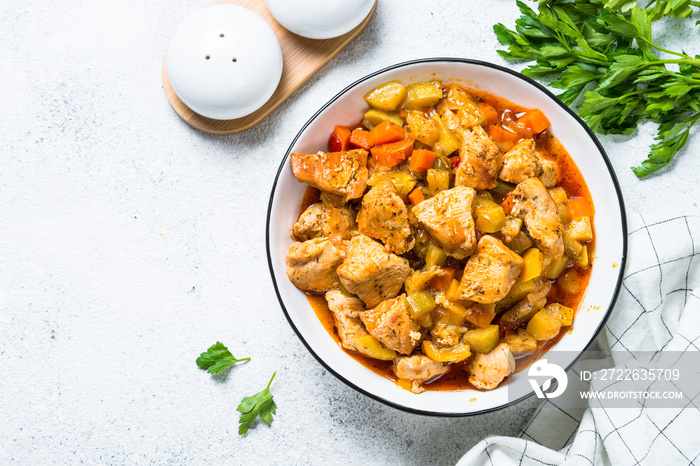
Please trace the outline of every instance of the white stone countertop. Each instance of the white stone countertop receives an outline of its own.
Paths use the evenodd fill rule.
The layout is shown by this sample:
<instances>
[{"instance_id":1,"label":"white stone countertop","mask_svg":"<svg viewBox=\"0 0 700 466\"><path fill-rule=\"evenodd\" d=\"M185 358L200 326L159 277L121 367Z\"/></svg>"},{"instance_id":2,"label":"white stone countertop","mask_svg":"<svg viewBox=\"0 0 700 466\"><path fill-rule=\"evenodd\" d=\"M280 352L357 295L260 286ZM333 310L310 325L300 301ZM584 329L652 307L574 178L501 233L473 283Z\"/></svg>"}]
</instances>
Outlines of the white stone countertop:
<instances>
[{"instance_id":1,"label":"white stone countertop","mask_svg":"<svg viewBox=\"0 0 700 466\"><path fill-rule=\"evenodd\" d=\"M4 119L0 130L0 463L33 464L305 464L451 464L483 437L490 434L516 435L537 405L533 398L512 407L476 417L455 419L424 417L398 411L357 393L327 372L308 352L285 320L273 290L265 255L265 217L271 186L284 152L303 123L339 90L372 71L413 58L448 56L475 58L522 69L522 64L508 64L497 54L492 25L500 21L511 27L518 13L513 0L461 1L381 0L367 30L260 125L237 136L211 136L190 128L169 106L161 86L162 57L179 22L207 3L189 0L105 1L69 0L58 2L20 0L0 2L0 103ZM640 182L628 168L643 160L655 126L646 123L631 137L601 137L619 178L628 210L697 209L697 135L667 173ZM278 410L271 427L257 424L245 438L237 436L237 405L242 397L263 389L274 370L278 373L272 388ZM195 367L195 357L219 339L238 357L250 356L253 360L235 368L225 381L216 379ZM663 44L699 54L698 31L667 20L658 37Z\"/></svg>"}]
</instances>

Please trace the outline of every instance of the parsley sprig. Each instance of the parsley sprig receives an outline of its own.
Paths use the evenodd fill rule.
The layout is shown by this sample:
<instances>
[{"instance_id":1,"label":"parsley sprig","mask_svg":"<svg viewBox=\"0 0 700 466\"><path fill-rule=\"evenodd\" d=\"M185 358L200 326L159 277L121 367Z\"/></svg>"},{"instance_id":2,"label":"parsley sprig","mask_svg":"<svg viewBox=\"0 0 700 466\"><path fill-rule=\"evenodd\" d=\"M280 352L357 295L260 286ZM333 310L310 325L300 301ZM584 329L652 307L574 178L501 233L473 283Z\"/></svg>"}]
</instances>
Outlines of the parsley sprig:
<instances>
[{"instance_id":1,"label":"parsley sprig","mask_svg":"<svg viewBox=\"0 0 700 466\"><path fill-rule=\"evenodd\" d=\"M237 408L242 414L239 420L239 435L246 435L252 423L259 417L270 426L277 407L269 390L277 372L274 372L266 388L254 395L243 398Z\"/></svg>"},{"instance_id":2,"label":"parsley sprig","mask_svg":"<svg viewBox=\"0 0 700 466\"><path fill-rule=\"evenodd\" d=\"M241 415L239 422L239 435L246 435L250 427L258 416L265 422L270 425L277 408L269 389L276 375L276 371L272 376L266 388L254 395L243 398L237 408ZM197 366L203 369L207 369L208 373L216 373L221 371L230 365L239 362L251 360L248 358L236 359L224 344L218 341L196 359Z\"/></svg>"},{"instance_id":3,"label":"parsley sprig","mask_svg":"<svg viewBox=\"0 0 700 466\"><path fill-rule=\"evenodd\" d=\"M217 341L214 345L209 348L196 359L196 364L202 369L206 369L208 373L213 374L221 371L230 365L236 363L251 360L248 358L236 359L224 344Z\"/></svg>"},{"instance_id":4,"label":"parsley sprig","mask_svg":"<svg viewBox=\"0 0 700 466\"><path fill-rule=\"evenodd\" d=\"M520 1L516 2L521 12L514 31L499 23L493 28L500 43L507 46L507 50L498 50L499 54L509 59L536 61L522 72L532 78L553 77L552 87L564 90L557 96L569 106L583 95L583 101L578 111L593 131L603 134L631 134L643 119L659 123L656 139L646 159L632 171L640 178L649 175L666 166L685 145L691 129L700 118L700 57L665 49L652 41L651 22L666 15L687 18L700 3L687 0L653 0L644 8L640 8L635 0L540 0L537 12ZM669 70L668 65L678 65L678 71ZM659 58L658 52L666 53L670 58Z\"/></svg>"}]
</instances>

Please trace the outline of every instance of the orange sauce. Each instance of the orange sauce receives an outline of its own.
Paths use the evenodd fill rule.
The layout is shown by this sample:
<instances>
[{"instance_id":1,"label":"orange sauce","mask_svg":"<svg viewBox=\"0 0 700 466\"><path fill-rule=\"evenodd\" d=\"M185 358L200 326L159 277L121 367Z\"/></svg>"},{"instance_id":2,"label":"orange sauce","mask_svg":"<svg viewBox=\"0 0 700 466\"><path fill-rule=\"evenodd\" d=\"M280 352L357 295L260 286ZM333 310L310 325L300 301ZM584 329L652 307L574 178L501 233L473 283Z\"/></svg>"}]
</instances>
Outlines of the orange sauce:
<instances>
[{"instance_id":1,"label":"orange sauce","mask_svg":"<svg viewBox=\"0 0 700 466\"><path fill-rule=\"evenodd\" d=\"M301 202L298 217L300 217L303 212L309 207L314 204L320 201L320 197L321 191L318 189L307 185L303 198Z\"/></svg>"},{"instance_id":2,"label":"orange sauce","mask_svg":"<svg viewBox=\"0 0 700 466\"><path fill-rule=\"evenodd\" d=\"M556 185L564 188L569 198L583 204L590 215L592 228L595 230L593 219L594 209L589 190L580 172L566 150L556 138L545 130L535 137L538 150L546 157L557 162L559 170L559 181ZM591 273L591 265L580 270L571 266L563 272L574 271L580 290L573 294L567 294L554 282L551 290L547 297L548 303L555 301L573 309L575 317L589 281ZM469 372L465 370L466 362L452 364L450 371L444 375L424 385L425 390L454 391L468 389L479 391L468 383ZM308 300L316 315L328 333L340 347L340 340L335 330L334 319L323 294L307 293ZM469 93L476 98L493 106L501 117L505 114L518 115L529 110L492 94L468 88ZM367 368L388 379L398 383L397 378L392 370L393 361L383 361L366 357L358 353L343 349L347 354ZM526 368L558 342L566 332L570 332L573 326L563 328L557 337L542 344L537 352L516 355L516 373ZM320 201L320 190L309 186L306 190L300 207L299 216L310 206ZM585 245L589 248L589 256L591 263L594 258L595 239ZM449 265L464 266L464 261L455 262L448 258ZM361 127L360 123L353 127Z\"/></svg>"}]
</instances>

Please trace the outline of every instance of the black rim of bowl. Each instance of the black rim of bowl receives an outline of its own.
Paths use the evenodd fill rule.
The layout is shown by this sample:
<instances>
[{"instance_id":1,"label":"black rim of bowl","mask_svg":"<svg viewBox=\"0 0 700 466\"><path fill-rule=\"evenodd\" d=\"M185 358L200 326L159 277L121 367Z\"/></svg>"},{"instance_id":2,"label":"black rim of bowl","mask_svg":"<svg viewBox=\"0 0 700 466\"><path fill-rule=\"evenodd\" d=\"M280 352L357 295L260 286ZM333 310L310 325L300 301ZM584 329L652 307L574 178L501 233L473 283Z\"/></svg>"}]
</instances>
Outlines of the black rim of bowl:
<instances>
[{"instance_id":1,"label":"black rim of bowl","mask_svg":"<svg viewBox=\"0 0 700 466\"><path fill-rule=\"evenodd\" d=\"M606 152L600 142L592 131L580 117L545 87L532 79L508 68L479 60L451 57L439 57L412 60L395 64L372 73L361 78L346 87L320 108L300 129L289 146L281 162L272 186L268 207L266 223L266 249L270 274L277 298L289 324L307 349L322 366L340 380L357 391L371 398L394 408L415 414L439 417L465 417L497 411L516 404L532 396L533 392L499 406L478 411L468 412L438 412L421 410L404 406L362 389L338 373L314 351L294 323L286 308L274 276L270 244L270 227L272 207L279 178L286 165L293 147L309 125L327 108L343 95L361 83L383 73L410 65L445 62L461 63L492 68L511 75L532 85L549 97L574 118L586 132L596 146L604 160L617 195L621 215L622 235L622 252L617 281L614 292L604 316L590 340L575 359L567 366L567 371L574 365L597 338L607 321L618 298L626 265L627 253L627 232L626 211L619 183Z\"/></svg>"}]
</instances>

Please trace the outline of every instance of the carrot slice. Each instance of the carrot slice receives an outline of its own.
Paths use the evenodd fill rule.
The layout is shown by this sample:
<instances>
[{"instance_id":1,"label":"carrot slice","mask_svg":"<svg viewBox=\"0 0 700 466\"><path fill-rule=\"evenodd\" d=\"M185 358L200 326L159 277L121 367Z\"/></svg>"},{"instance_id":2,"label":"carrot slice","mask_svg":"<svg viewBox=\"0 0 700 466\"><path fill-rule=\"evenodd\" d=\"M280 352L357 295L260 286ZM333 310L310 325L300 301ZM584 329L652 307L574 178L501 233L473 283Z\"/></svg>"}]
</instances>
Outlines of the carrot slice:
<instances>
[{"instance_id":1,"label":"carrot slice","mask_svg":"<svg viewBox=\"0 0 700 466\"><path fill-rule=\"evenodd\" d=\"M358 128L353 130L350 137L350 144L356 147L358 147L366 150L370 150L371 146L369 143L369 131L363 130Z\"/></svg>"},{"instance_id":2,"label":"carrot slice","mask_svg":"<svg viewBox=\"0 0 700 466\"><path fill-rule=\"evenodd\" d=\"M504 129L501 125L491 125L489 128L489 135L491 139L497 142L512 142L520 139L520 135L518 133L508 130Z\"/></svg>"},{"instance_id":3,"label":"carrot slice","mask_svg":"<svg viewBox=\"0 0 700 466\"><path fill-rule=\"evenodd\" d=\"M509 216L514 206L514 200L512 194L509 194L504 200L501 205L503 207L504 211Z\"/></svg>"},{"instance_id":4,"label":"carrot slice","mask_svg":"<svg viewBox=\"0 0 700 466\"><path fill-rule=\"evenodd\" d=\"M390 167L397 165L407 159L410 155L413 149L414 141L412 138L405 138L403 140L386 144L378 145L371 148L371 154L376 160L378 164Z\"/></svg>"},{"instance_id":5,"label":"carrot slice","mask_svg":"<svg viewBox=\"0 0 700 466\"><path fill-rule=\"evenodd\" d=\"M409 162L409 166L410 170L417 172L425 172L432 167L437 155L435 152L425 149L419 149L413 151Z\"/></svg>"},{"instance_id":6,"label":"carrot slice","mask_svg":"<svg viewBox=\"0 0 700 466\"><path fill-rule=\"evenodd\" d=\"M594 217L594 210L592 205L584 198L574 197L570 197L568 200L568 206L571 218L572 219L583 217Z\"/></svg>"},{"instance_id":7,"label":"carrot slice","mask_svg":"<svg viewBox=\"0 0 700 466\"><path fill-rule=\"evenodd\" d=\"M371 146L375 146L400 141L406 138L406 132L402 127L388 120L385 120L373 128L369 133L368 141Z\"/></svg>"},{"instance_id":8,"label":"carrot slice","mask_svg":"<svg viewBox=\"0 0 700 466\"><path fill-rule=\"evenodd\" d=\"M351 130L346 126L335 126L334 130L329 138L328 145L329 152L334 152L345 151L349 149L349 143L351 134Z\"/></svg>"},{"instance_id":9,"label":"carrot slice","mask_svg":"<svg viewBox=\"0 0 700 466\"><path fill-rule=\"evenodd\" d=\"M434 277L430 279L428 283L430 287L442 292L447 292L452 281L456 277L458 270L457 268L448 266L442 267L443 275Z\"/></svg>"},{"instance_id":10,"label":"carrot slice","mask_svg":"<svg viewBox=\"0 0 700 466\"><path fill-rule=\"evenodd\" d=\"M488 124L495 124L499 121L499 117L498 113L494 108L494 107L489 104L483 102L478 105L479 109Z\"/></svg>"},{"instance_id":11,"label":"carrot slice","mask_svg":"<svg viewBox=\"0 0 700 466\"><path fill-rule=\"evenodd\" d=\"M550 126L550 122L544 114L540 109L536 108L527 112L518 119L518 124L525 127L529 129L534 133L539 133L545 130Z\"/></svg>"},{"instance_id":12,"label":"carrot slice","mask_svg":"<svg viewBox=\"0 0 700 466\"><path fill-rule=\"evenodd\" d=\"M414 206L425 200L424 194L420 188L416 188L408 195L409 199Z\"/></svg>"}]
</instances>

